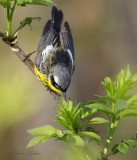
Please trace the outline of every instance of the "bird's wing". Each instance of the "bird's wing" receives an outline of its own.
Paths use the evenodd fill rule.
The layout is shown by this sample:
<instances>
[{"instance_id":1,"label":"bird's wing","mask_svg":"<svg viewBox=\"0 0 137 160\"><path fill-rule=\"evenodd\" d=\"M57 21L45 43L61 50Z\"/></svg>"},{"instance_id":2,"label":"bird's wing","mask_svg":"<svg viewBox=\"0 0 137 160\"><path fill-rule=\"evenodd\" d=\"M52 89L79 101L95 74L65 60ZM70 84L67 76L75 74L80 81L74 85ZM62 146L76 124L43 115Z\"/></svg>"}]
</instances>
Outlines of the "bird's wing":
<instances>
[{"instance_id":1,"label":"bird's wing","mask_svg":"<svg viewBox=\"0 0 137 160\"><path fill-rule=\"evenodd\" d=\"M35 59L35 63L38 69L41 71L43 70L44 64L47 58L48 58L48 54L53 50L53 45L57 43L59 36L58 32L57 34L56 32L53 28L53 25L52 20L48 20L48 21L45 26L43 30L43 32L38 46L37 51L37 55Z\"/></svg>"},{"instance_id":2,"label":"bird's wing","mask_svg":"<svg viewBox=\"0 0 137 160\"><path fill-rule=\"evenodd\" d=\"M63 17L62 11L57 9L58 8L54 7L52 9L52 19L48 20L48 21L44 27L42 35L37 49L37 55L35 59L35 63L38 69L41 71L43 70L44 64L46 60L49 56L49 55L54 49L56 47L60 45L60 38L59 34L60 30Z\"/></svg>"},{"instance_id":3,"label":"bird's wing","mask_svg":"<svg viewBox=\"0 0 137 160\"><path fill-rule=\"evenodd\" d=\"M67 52L71 62L72 66L72 73L73 73L75 66L74 58L75 60L74 53L74 49L73 40L70 28L68 22L65 22L64 25L64 29L62 30L60 34L62 47L63 47L66 52Z\"/></svg>"}]
</instances>

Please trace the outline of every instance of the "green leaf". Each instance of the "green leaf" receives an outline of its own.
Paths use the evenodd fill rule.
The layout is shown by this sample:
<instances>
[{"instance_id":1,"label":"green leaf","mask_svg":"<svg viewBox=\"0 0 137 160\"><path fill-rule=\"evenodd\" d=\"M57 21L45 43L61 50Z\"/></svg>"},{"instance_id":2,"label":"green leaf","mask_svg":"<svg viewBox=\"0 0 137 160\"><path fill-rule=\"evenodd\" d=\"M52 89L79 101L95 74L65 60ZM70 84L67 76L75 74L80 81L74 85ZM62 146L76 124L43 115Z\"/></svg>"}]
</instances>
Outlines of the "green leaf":
<instances>
[{"instance_id":1,"label":"green leaf","mask_svg":"<svg viewBox=\"0 0 137 160\"><path fill-rule=\"evenodd\" d=\"M98 109L96 110L102 111L109 114L114 114L110 108L105 105L101 103L90 103L92 104L85 105L85 107L93 109Z\"/></svg>"},{"instance_id":2,"label":"green leaf","mask_svg":"<svg viewBox=\"0 0 137 160\"><path fill-rule=\"evenodd\" d=\"M131 87L132 86L135 81L136 83L136 79L133 75L132 77L131 74L130 70L129 65L123 70L121 70L121 71L118 75L116 79L116 80L115 84L116 82L117 91L115 97L118 98L122 98Z\"/></svg>"},{"instance_id":3,"label":"green leaf","mask_svg":"<svg viewBox=\"0 0 137 160\"><path fill-rule=\"evenodd\" d=\"M102 84L105 88L108 96L114 96L116 90L115 85L109 77L107 77L104 79L104 83L103 81Z\"/></svg>"},{"instance_id":4,"label":"green leaf","mask_svg":"<svg viewBox=\"0 0 137 160\"><path fill-rule=\"evenodd\" d=\"M82 119L91 115L92 115L97 112L97 109L92 109L87 107L83 107L81 114L81 117Z\"/></svg>"},{"instance_id":5,"label":"green leaf","mask_svg":"<svg viewBox=\"0 0 137 160\"><path fill-rule=\"evenodd\" d=\"M38 136L29 141L28 145L27 143L27 148L30 147L31 147L40 143L43 143L49 139L51 137L43 136Z\"/></svg>"},{"instance_id":6,"label":"green leaf","mask_svg":"<svg viewBox=\"0 0 137 160\"><path fill-rule=\"evenodd\" d=\"M115 144L112 148L111 150L113 155L114 154L115 154L119 152L118 148L117 148L119 144Z\"/></svg>"},{"instance_id":7,"label":"green leaf","mask_svg":"<svg viewBox=\"0 0 137 160\"><path fill-rule=\"evenodd\" d=\"M82 138L79 136L73 133L75 132L68 130L67 130L63 132L64 134L64 135L61 139L69 143L79 147L83 147L84 146L84 142Z\"/></svg>"},{"instance_id":8,"label":"green leaf","mask_svg":"<svg viewBox=\"0 0 137 160\"><path fill-rule=\"evenodd\" d=\"M68 109L70 112L73 108L73 102L69 100L68 99L67 107L68 105Z\"/></svg>"},{"instance_id":9,"label":"green leaf","mask_svg":"<svg viewBox=\"0 0 137 160\"><path fill-rule=\"evenodd\" d=\"M132 81L135 82L137 82L137 74L134 74L132 77Z\"/></svg>"},{"instance_id":10,"label":"green leaf","mask_svg":"<svg viewBox=\"0 0 137 160\"><path fill-rule=\"evenodd\" d=\"M119 82L119 85L122 86L125 81L130 79L131 75L129 65L123 70L124 69L122 69L119 74L118 74L116 78L117 82Z\"/></svg>"},{"instance_id":11,"label":"green leaf","mask_svg":"<svg viewBox=\"0 0 137 160\"><path fill-rule=\"evenodd\" d=\"M107 96L98 96L99 98L99 102L104 104L108 104L109 107L109 104L115 103L115 98L111 96L105 95Z\"/></svg>"},{"instance_id":12,"label":"green leaf","mask_svg":"<svg viewBox=\"0 0 137 160\"><path fill-rule=\"evenodd\" d=\"M132 138L130 139L129 139L125 141L128 145L128 146L136 149L137 147L137 139L133 138Z\"/></svg>"},{"instance_id":13,"label":"green leaf","mask_svg":"<svg viewBox=\"0 0 137 160\"><path fill-rule=\"evenodd\" d=\"M20 22L20 26L18 28L15 32L14 34L23 28L27 25L31 28L32 31L31 22L32 24L32 20L38 20L38 21L42 18L38 17L27 17L22 21Z\"/></svg>"},{"instance_id":14,"label":"green leaf","mask_svg":"<svg viewBox=\"0 0 137 160\"><path fill-rule=\"evenodd\" d=\"M123 110L123 109L127 108L127 104L126 100L118 99L116 102L116 108L119 112L119 110Z\"/></svg>"},{"instance_id":15,"label":"green leaf","mask_svg":"<svg viewBox=\"0 0 137 160\"><path fill-rule=\"evenodd\" d=\"M94 117L96 118L92 118L92 119L88 121L88 124L95 124L108 123L109 121L103 118L99 117Z\"/></svg>"},{"instance_id":16,"label":"green leaf","mask_svg":"<svg viewBox=\"0 0 137 160\"><path fill-rule=\"evenodd\" d=\"M28 133L34 135L44 135L54 137L52 136L58 137L56 136L60 137L64 135L63 134L62 131L58 129L53 127L54 126L48 125L44 125L46 126L42 126L29 130L28 129Z\"/></svg>"},{"instance_id":17,"label":"green leaf","mask_svg":"<svg viewBox=\"0 0 137 160\"><path fill-rule=\"evenodd\" d=\"M76 135L72 135L71 143L76 146L80 147L84 147L84 142L82 138L80 136Z\"/></svg>"},{"instance_id":18,"label":"green leaf","mask_svg":"<svg viewBox=\"0 0 137 160\"><path fill-rule=\"evenodd\" d=\"M28 143L27 147L30 147L35 145L39 143L42 143L53 137L55 137L61 139L64 135L64 134L61 130L57 129L50 125L47 125L39 127L29 130L28 129L28 133L34 135L40 135L42 136L38 136L34 138Z\"/></svg>"},{"instance_id":19,"label":"green leaf","mask_svg":"<svg viewBox=\"0 0 137 160\"><path fill-rule=\"evenodd\" d=\"M105 88L108 96L115 98L116 100L118 99L122 99L123 97L131 87L137 80L137 75L131 76L130 69L128 65L123 71L123 68L117 76L115 81L112 81L109 77L105 78L104 82L102 82L102 84Z\"/></svg>"},{"instance_id":20,"label":"green leaf","mask_svg":"<svg viewBox=\"0 0 137 160\"><path fill-rule=\"evenodd\" d=\"M124 140L118 144L116 144L112 147L111 152L112 150L112 154L115 154L119 152L123 154L125 154L128 150L129 147L131 147L135 149L137 148L137 137L133 137L135 138L129 138L131 139Z\"/></svg>"},{"instance_id":21,"label":"green leaf","mask_svg":"<svg viewBox=\"0 0 137 160\"><path fill-rule=\"evenodd\" d=\"M72 131L77 131L75 130L79 128L79 122L81 118L80 119L81 115L81 109L79 104L75 105L74 105L72 101L68 100L70 101L65 101L62 97L60 100L58 112L57 116L58 117L54 120L58 123L62 125L66 128Z\"/></svg>"},{"instance_id":22,"label":"green leaf","mask_svg":"<svg viewBox=\"0 0 137 160\"><path fill-rule=\"evenodd\" d=\"M127 104L129 108L131 106L133 105L137 105L137 94L132 96L127 100Z\"/></svg>"},{"instance_id":23,"label":"green leaf","mask_svg":"<svg viewBox=\"0 0 137 160\"><path fill-rule=\"evenodd\" d=\"M55 4L51 1L53 0L17 0L17 5L21 6L30 5L43 5L50 6Z\"/></svg>"},{"instance_id":24,"label":"green leaf","mask_svg":"<svg viewBox=\"0 0 137 160\"><path fill-rule=\"evenodd\" d=\"M123 110L119 112L119 118L127 117L132 116L136 116L137 118L137 108L129 108L124 110Z\"/></svg>"},{"instance_id":25,"label":"green leaf","mask_svg":"<svg viewBox=\"0 0 137 160\"><path fill-rule=\"evenodd\" d=\"M98 141L100 141L100 136L93 132L83 131L84 132L80 132L80 136L89 136L94 139Z\"/></svg>"},{"instance_id":26,"label":"green leaf","mask_svg":"<svg viewBox=\"0 0 137 160\"><path fill-rule=\"evenodd\" d=\"M117 148L118 149L120 153L125 154L127 153L125 152L127 152L129 147L128 146L128 145L124 143L120 143Z\"/></svg>"},{"instance_id":27,"label":"green leaf","mask_svg":"<svg viewBox=\"0 0 137 160\"><path fill-rule=\"evenodd\" d=\"M0 4L4 7L9 6L10 5L8 0L0 0Z\"/></svg>"}]
</instances>

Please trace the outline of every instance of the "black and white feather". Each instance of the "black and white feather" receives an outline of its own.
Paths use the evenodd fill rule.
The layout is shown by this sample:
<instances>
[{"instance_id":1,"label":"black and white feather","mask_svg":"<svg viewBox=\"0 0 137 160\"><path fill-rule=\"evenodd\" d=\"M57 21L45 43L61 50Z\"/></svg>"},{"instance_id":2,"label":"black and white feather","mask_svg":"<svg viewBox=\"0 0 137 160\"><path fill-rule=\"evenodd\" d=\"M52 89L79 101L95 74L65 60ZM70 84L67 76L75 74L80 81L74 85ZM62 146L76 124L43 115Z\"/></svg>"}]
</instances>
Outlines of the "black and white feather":
<instances>
[{"instance_id":1,"label":"black and white feather","mask_svg":"<svg viewBox=\"0 0 137 160\"><path fill-rule=\"evenodd\" d=\"M41 73L45 73L48 77L54 69L55 71L56 69L59 73L59 69L56 68L62 68L62 72L67 69L68 71L68 74L67 71L66 70L66 75L59 75L57 81L59 81L60 76L65 77L64 80L64 81L70 76L73 74L75 65L74 58L74 50L72 34L69 26L68 22L64 22L63 25L62 30L61 27L63 19L63 14L61 10L59 10L54 6L52 9L52 17L51 19L47 21L46 25L44 27L43 31L38 47L37 51L37 55L35 59L35 62L36 66ZM64 85L64 88L66 90L70 82L69 81L67 85L66 83L66 89ZM64 83L66 82L61 82Z\"/></svg>"},{"instance_id":2,"label":"black and white feather","mask_svg":"<svg viewBox=\"0 0 137 160\"><path fill-rule=\"evenodd\" d=\"M37 56L35 59L36 66L40 69L41 72L45 72L45 70L43 70L44 66L43 66L46 60L47 59L48 59L50 53L58 48L60 48L64 49L68 55L70 59L72 67L72 74L74 70L74 51L73 40L70 28L68 22L64 22L64 25L62 30L61 31L61 26L63 18L63 14L61 10L59 10L55 7L53 7L52 10L52 19L48 20L48 21L45 26L43 30L42 36L39 43L37 51Z\"/></svg>"}]
</instances>

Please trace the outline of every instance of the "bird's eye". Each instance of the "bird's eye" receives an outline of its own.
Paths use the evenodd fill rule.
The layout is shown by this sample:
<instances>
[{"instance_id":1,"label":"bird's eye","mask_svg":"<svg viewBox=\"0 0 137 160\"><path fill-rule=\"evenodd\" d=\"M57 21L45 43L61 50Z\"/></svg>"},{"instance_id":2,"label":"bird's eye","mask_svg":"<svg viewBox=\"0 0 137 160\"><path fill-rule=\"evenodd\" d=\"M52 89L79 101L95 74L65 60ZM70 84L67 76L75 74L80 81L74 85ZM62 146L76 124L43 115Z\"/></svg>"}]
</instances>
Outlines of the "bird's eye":
<instances>
[{"instance_id":1,"label":"bird's eye","mask_svg":"<svg viewBox=\"0 0 137 160\"><path fill-rule=\"evenodd\" d=\"M56 87L56 88L60 90L61 88L55 81L53 76L51 76L51 79L52 85Z\"/></svg>"}]
</instances>

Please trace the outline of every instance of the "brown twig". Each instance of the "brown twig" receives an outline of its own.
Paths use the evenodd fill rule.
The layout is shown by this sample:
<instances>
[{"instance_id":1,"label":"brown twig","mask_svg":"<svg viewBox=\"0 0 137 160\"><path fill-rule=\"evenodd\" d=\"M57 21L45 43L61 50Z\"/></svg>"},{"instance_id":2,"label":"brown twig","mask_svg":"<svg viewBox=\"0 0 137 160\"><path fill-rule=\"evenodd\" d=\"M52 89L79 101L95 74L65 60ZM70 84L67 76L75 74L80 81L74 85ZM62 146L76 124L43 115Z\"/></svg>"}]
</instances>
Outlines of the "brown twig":
<instances>
[{"instance_id":1,"label":"brown twig","mask_svg":"<svg viewBox=\"0 0 137 160\"><path fill-rule=\"evenodd\" d=\"M33 62L25 53L19 46L20 45L16 44L15 45L11 47L11 49L18 57L34 74L34 63Z\"/></svg>"},{"instance_id":2,"label":"brown twig","mask_svg":"<svg viewBox=\"0 0 137 160\"><path fill-rule=\"evenodd\" d=\"M0 35L2 38L2 39L11 49L26 66L34 73L34 63L33 62L28 56L20 47L18 44L17 38L16 34L12 41L9 41L6 33L4 33L0 31Z\"/></svg>"},{"instance_id":3,"label":"brown twig","mask_svg":"<svg viewBox=\"0 0 137 160\"><path fill-rule=\"evenodd\" d=\"M17 34L15 34L14 39L13 37L12 41L9 41L6 31L5 33L1 31L0 32L0 36L4 42L8 45L18 58L28 67L33 74L34 74L34 64L32 60L30 58L31 52L30 54L26 54L20 46L18 45ZM54 99L58 102L59 102L59 96L56 94L52 92L50 91L52 90L49 90Z\"/></svg>"}]
</instances>

